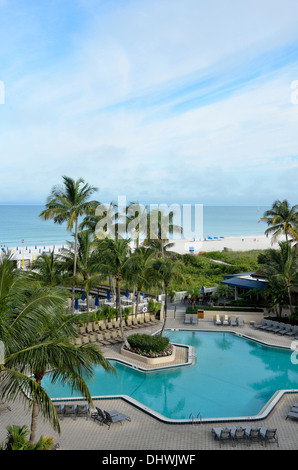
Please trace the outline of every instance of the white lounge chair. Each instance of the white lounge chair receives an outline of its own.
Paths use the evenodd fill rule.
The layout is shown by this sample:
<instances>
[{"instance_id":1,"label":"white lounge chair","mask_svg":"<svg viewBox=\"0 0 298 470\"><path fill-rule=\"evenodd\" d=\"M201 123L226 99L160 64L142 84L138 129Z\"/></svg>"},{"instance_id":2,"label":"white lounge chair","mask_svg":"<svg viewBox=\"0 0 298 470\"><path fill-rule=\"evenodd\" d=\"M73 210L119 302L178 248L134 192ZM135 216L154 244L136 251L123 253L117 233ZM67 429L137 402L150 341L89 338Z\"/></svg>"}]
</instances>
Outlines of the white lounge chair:
<instances>
[{"instance_id":1,"label":"white lounge chair","mask_svg":"<svg viewBox=\"0 0 298 470\"><path fill-rule=\"evenodd\" d=\"M233 326L237 326L236 316L232 315L230 318L230 325Z\"/></svg>"},{"instance_id":2,"label":"white lounge chair","mask_svg":"<svg viewBox=\"0 0 298 470\"><path fill-rule=\"evenodd\" d=\"M237 318L237 322L238 326L244 326L244 321L242 316L240 316Z\"/></svg>"},{"instance_id":3,"label":"white lounge chair","mask_svg":"<svg viewBox=\"0 0 298 470\"><path fill-rule=\"evenodd\" d=\"M214 320L214 324L219 325L223 324L222 323L222 321L219 315L217 315L219 314L215 315Z\"/></svg>"},{"instance_id":4,"label":"white lounge chair","mask_svg":"<svg viewBox=\"0 0 298 470\"><path fill-rule=\"evenodd\" d=\"M229 325L229 319L228 315L224 315L223 317L222 324L225 325Z\"/></svg>"}]
</instances>

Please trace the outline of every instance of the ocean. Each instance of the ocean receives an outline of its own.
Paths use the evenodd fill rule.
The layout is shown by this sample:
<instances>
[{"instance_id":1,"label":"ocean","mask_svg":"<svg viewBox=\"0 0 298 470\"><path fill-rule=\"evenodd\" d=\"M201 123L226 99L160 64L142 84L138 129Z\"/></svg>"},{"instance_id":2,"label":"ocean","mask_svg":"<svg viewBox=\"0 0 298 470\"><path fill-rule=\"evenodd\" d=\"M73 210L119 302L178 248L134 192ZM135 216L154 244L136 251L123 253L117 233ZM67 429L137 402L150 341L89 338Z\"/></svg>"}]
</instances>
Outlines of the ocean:
<instances>
[{"instance_id":1,"label":"ocean","mask_svg":"<svg viewBox=\"0 0 298 470\"><path fill-rule=\"evenodd\" d=\"M66 224L58 225L51 220L45 221L39 218L39 214L45 207L41 205L0 205L0 241L1 245L6 247L44 245L63 244L73 240L73 235L66 230ZM257 235L263 235L267 226L262 222L258 222L268 208L267 206L203 206L202 210L203 220L203 230L199 232L205 237L210 236L221 236L225 237L232 236ZM187 228L184 232L184 238L190 238L195 225L195 207L191 206L191 227L189 232Z\"/></svg>"}]
</instances>

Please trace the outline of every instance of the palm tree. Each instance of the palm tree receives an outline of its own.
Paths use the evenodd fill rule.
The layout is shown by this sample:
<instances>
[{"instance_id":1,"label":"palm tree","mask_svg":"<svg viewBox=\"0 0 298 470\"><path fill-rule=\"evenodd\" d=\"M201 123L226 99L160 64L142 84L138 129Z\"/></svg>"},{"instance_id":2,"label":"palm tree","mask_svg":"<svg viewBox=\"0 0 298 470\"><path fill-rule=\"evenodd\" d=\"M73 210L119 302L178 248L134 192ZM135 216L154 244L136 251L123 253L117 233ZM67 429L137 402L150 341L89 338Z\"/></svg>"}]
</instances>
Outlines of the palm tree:
<instances>
[{"instance_id":1,"label":"palm tree","mask_svg":"<svg viewBox=\"0 0 298 470\"><path fill-rule=\"evenodd\" d=\"M224 306L226 305L226 301L228 297L234 293L234 291L230 286L223 284L221 284L217 287L216 292L219 296L224 298Z\"/></svg>"},{"instance_id":2,"label":"palm tree","mask_svg":"<svg viewBox=\"0 0 298 470\"><path fill-rule=\"evenodd\" d=\"M130 246L131 239L124 240L120 239L113 240L107 239L102 241L96 254L102 273L111 275L114 278L116 286L116 303L119 315L121 335L124 339L123 320L121 302L120 287L122 280L128 276L131 268L131 262L128 260L131 253Z\"/></svg>"},{"instance_id":3,"label":"palm tree","mask_svg":"<svg viewBox=\"0 0 298 470\"><path fill-rule=\"evenodd\" d=\"M63 288L53 287L45 287L33 281L19 271L11 258L5 257L0 260L0 339L5 347L4 363L0 365L0 396L5 400L14 401L18 398L23 398L24 404L32 410L30 442L34 442L38 412L40 411L45 419L49 420L54 429L60 432L59 421L53 403L41 384L43 377L48 373L53 382L69 383L73 388L79 390L91 404L93 403L85 379L92 377L94 365L100 365L108 371L114 370L96 346L91 344L75 346L73 341L77 334L75 318L69 315L64 315L67 295Z\"/></svg>"},{"instance_id":4,"label":"palm tree","mask_svg":"<svg viewBox=\"0 0 298 470\"><path fill-rule=\"evenodd\" d=\"M89 230L85 230L78 233L77 259L76 276L71 278L73 283L82 287L87 295L87 311L89 311L89 294L92 288L97 286L103 279L103 275L99 274L100 267L96 255L96 249L98 245L98 240L94 239L93 235ZM62 258L65 264L65 267L73 265L74 252L65 250L62 253Z\"/></svg>"},{"instance_id":5,"label":"palm tree","mask_svg":"<svg viewBox=\"0 0 298 470\"><path fill-rule=\"evenodd\" d=\"M273 203L272 208L266 211L260 221L266 222L269 228L264 231L267 236L272 233L272 243L276 241L279 235L283 234L288 242L288 236L290 235L293 239L297 239L298 211L298 204L291 207L287 200L280 201L278 200Z\"/></svg>"},{"instance_id":6,"label":"palm tree","mask_svg":"<svg viewBox=\"0 0 298 470\"><path fill-rule=\"evenodd\" d=\"M160 335L163 335L167 318L168 291L169 284L174 281L184 281L183 271L183 267L182 263L178 261L174 261L169 258L158 258L153 261L152 265L152 269L156 274L156 279L161 281L164 287L165 297L164 320Z\"/></svg>"},{"instance_id":7,"label":"palm tree","mask_svg":"<svg viewBox=\"0 0 298 470\"><path fill-rule=\"evenodd\" d=\"M161 256L163 258L165 257L164 248L164 243L168 242L169 235L175 233L183 234L183 230L181 226L173 223L174 213L172 211L167 214L160 209L152 209L149 214L149 224L147 232L147 237L144 243L149 245L151 240L158 240L160 244Z\"/></svg>"},{"instance_id":8,"label":"palm tree","mask_svg":"<svg viewBox=\"0 0 298 470\"><path fill-rule=\"evenodd\" d=\"M292 302L291 291L293 283L297 281L298 269L298 265L297 252L296 248L291 246L290 242L279 242L279 249L275 250L275 249L266 250L266 254L262 258L263 263L262 270L263 272L268 278L273 277L283 283L283 285L287 292L291 316L294 312Z\"/></svg>"},{"instance_id":9,"label":"palm tree","mask_svg":"<svg viewBox=\"0 0 298 470\"><path fill-rule=\"evenodd\" d=\"M81 177L76 181L69 177L63 175L63 185L53 187L50 194L47 199L46 209L40 213L40 217L44 219L44 220L53 219L55 223L61 224L67 221L67 230L72 231L74 226L75 228L74 264L73 265L73 276L76 276L78 233L78 229L79 217L97 206L98 202L89 200L90 196L98 189L89 185ZM72 291L72 312L74 308L74 285Z\"/></svg>"},{"instance_id":10,"label":"palm tree","mask_svg":"<svg viewBox=\"0 0 298 470\"><path fill-rule=\"evenodd\" d=\"M131 235L135 242L135 247L138 248L140 244L140 235L147 235L147 229L150 219L147 206L143 206L138 202L130 202L127 208L126 212L127 228L127 232Z\"/></svg>"},{"instance_id":11,"label":"palm tree","mask_svg":"<svg viewBox=\"0 0 298 470\"><path fill-rule=\"evenodd\" d=\"M54 249L51 253L43 253L37 257L35 261L32 264L31 271L34 278L45 285L54 286L61 285L63 278L64 265L55 253Z\"/></svg>"}]
</instances>

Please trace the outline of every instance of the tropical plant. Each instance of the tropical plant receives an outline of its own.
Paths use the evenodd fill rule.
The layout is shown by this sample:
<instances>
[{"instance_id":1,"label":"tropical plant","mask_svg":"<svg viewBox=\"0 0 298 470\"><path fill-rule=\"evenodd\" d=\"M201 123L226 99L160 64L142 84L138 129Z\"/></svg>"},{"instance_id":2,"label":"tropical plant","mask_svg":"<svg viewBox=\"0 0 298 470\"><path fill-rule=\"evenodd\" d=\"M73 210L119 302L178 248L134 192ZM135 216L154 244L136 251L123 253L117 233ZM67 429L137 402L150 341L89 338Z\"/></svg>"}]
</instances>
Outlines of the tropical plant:
<instances>
[{"instance_id":1,"label":"tropical plant","mask_svg":"<svg viewBox=\"0 0 298 470\"><path fill-rule=\"evenodd\" d=\"M65 266L63 262L59 259L54 250L50 253L44 253L40 254L32 264L31 268L31 272L34 279L38 281L44 285L50 286L54 286L61 285L65 278L64 274Z\"/></svg>"},{"instance_id":2,"label":"tropical plant","mask_svg":"<svg viewBox=\"0 0 298 470\"><path fill-rule=\"evenodd\" d=\"M41 436L37 442L33 443L27 439L28 438L30 431L26 425L20 426L16 425L12 425L7 427L7 438L4 444L0 448L2 450L31 450L52 450L54 446L54 438L52 437Z\"/></svg>"},{"instance_id":3,"label":"tropical plant","mask_svg":"<svg viewBox=\"0 0 298 470\"><path fill-rule=\"evenodd\" d=\"M155 274L157 280L162 282L164 288L165 298L164 315L164 319L160 335L163 335L167 318L168 292L170 283L174 280L182 282L184 278L183 273L183 264L178 261L174 261L169 258L157 258L152 263L151 271Z\"/></svg>"},{"instance_id":4,"label":"tropical plant","mask_svg":"<svg viewBox=\"0 0 298 470\"><path fill-rule=\"evenodd\" d=\"M234 294L234 290L229 286L224 284L221 284L217 286L216 293L220 296L218 297L223 297L224 301L224 306L226 305L226 301L230 296Z\"/></svg>"},{"instance_id":5,"label":"tropical plant","mask_svg":"<svg viewBox=\"0 0 298 470\"><path fill-rule=\"evenodd\" d=\"M40 411L44 418L49 420L54 429L60 432L59 420L52 402L41 383L44 376L48 375L53 382L67 382L82 393L90 403L93 403L85 380L93 375L93 367L98 364L108 371L114 370L96 346L91 344L75 346L74 339L77 335L75 316L65 315L67 295L63 289L58 287L45 287L33 281L17 269L15 264L8 256L0 259L0 340L5 346L4 364L0 365L0 394L3 399L13 402L18 398L23 398L24 404L32 410L30 442L34 442L35 437L37 416Z\"/></svg>"},{"instance_id":6,"label":"tropical plant","mask_svg":"<svg viewBox=\"0 0 298 470\"><path fill-rule=\"evenodd\" d=\"M146 240L143 242L148 245L153 245L154 241L158 240L160 247L160 252L163 259L165 257L164 248L165 243L167 243L170 235L175 233L182 234L183 230L181 226L174 223L174 212L170 211L167 213L160 209L152 209L149 214L149 224L147 230L147 235Z\"/></svg>"},{"instance_id":7,"label":"tropical plant","mask_svg":"<svg viewBox=\"0 0 298 470\"><path fill-rule=\"evenodd\" d=\"M260 258L263 264L260 265L260 269L265 275L269 279L273 277L282 283L287 292L288 298L288 302L291 316L294 312L292 302L291 290L294 282L297 282L298 266L297 252L296 248L291 246L290 242L279 242L279 249L272 249L266 250L265 255Z\"/></svg>"},{"instance_id":8,"label":"tropical plant","mask_svg":"<svg viewBox=\"0 0 298 470\"><path fill-rule=\"evenodd\" d=\"M276 241L278 237L282 234L284 235L287 242L290 235L293 239L297 239L298 213L298 205L291 206L287 200L279 201L275 201L270 209L266 211L260 221L266 222L269 228L264 231L266 235L272 234L272 243Z\"/></svg>"},{"instance_id":9,"label":"tropical plant","mask_svg":"<svg viewBox=\"0 0 298 470\"><path fill-rule=\"evenodd\" d=\"M120 329L122 338L124 339L123 320L121 302L121 284L122 280L130 276L131 264L129 257L131 252L130 247L130 239L125 240L117 239L114 240L106 239L101 241L96 253L96 255L102 274L111 275L114 279L116 287L116 304L120 321Z\"/></svg>"},{"instance_id":10,"label":"tropical plant","mask_svg":"<svg viewBox=\"0 0 298 470\"><path fill-rule=\"evenodd\" d=\"M77 257L78 232L79 218L89 211L92 207L94 208L98 205L98 201L90 201L89 198L98 189L85 183L84 179L80 178L76 181L67 176L63 176L63 185L54 186L51 191L46 203L46 209L41 212L39 216L45 220L53 219L54 223L61 224L65 222L67 223L67 230L72 231L74 226L75 231L74 236L75 237L74 250L73 277L76 275ZM74 311L74 285L72 291L72 311Z\"/></svg>"}]
</instances>

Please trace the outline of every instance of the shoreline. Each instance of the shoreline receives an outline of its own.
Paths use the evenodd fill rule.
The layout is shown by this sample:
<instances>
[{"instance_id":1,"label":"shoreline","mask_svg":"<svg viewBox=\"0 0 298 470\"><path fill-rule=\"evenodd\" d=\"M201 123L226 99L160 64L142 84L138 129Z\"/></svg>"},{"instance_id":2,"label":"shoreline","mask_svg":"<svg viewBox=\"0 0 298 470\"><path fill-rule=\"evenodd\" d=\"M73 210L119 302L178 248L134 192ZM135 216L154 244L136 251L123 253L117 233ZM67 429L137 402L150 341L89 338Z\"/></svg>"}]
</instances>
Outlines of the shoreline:
<instances>
[{"instance_id":1,"label":"shoreline","mask_svg":"<svg viewBox=\"0 0 298 470\"><path fill-rule=\"evenodd\" d=\"M263 250L271 248L278 248L278 242L271 244L271 237L269 238L264 235L250 235L248 236L235 236L207 239L202 240L198 239L194 240L181 239L177 240L169 240L169 244L173 242L174 246L170 248L170 251L174 251L180 254L184 254L188 253L197 254L201 252L221 251L238 251ZM54 250L56 254L60 253L62 249L69 249L69 245L65 244L48 244L46 245L41 245L10 247L1 246L1 253L3 254L9 252L16 260L32 261L39 255L43 253L50 253ZM280 237L278 241L283 241L285 237Z\"/></svg>"}]
</instances>

